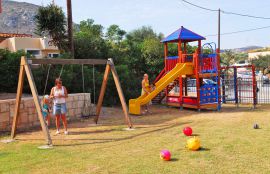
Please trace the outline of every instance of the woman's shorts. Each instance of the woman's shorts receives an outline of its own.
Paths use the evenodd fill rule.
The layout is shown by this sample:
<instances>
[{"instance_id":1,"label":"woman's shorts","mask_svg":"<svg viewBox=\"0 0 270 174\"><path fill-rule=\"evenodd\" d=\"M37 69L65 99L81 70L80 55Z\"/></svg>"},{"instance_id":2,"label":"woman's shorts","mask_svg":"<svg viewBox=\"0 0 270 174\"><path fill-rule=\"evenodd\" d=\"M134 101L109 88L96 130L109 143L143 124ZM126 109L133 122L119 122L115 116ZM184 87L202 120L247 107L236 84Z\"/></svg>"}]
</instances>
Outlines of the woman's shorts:
<instances>
[{"instance_id":1,"label":"woman's shorts","mask_svg":"<svg viewBox=\"0 0 270 174\"><path fill-rule=\"evenodd\" d=\"M67 110L66 103L61 103L63 104L54 104L53 109L53 115L55 115L66 114L67 112Z\"/></svg>"}]
</instances>

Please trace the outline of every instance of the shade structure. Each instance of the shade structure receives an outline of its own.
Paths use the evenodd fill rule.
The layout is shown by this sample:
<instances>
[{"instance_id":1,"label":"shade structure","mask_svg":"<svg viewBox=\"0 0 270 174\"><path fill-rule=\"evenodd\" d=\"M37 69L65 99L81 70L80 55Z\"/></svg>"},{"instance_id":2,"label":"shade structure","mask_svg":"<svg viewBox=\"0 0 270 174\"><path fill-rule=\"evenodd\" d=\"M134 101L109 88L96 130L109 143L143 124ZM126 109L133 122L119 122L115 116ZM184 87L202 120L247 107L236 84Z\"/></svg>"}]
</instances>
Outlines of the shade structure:
<instances>
[{"instance_id":1,"label":"shade structure","mask_svg":"<svg viewBox=\"0 0 270 174\"><path fill-rule=\"evenodd\" d=\"M187 29L182 26L180 27L182 28L180 28L162 40L161 42L165 43L168 42L176 42L180 40L183 42L189 42L201 40L205 40L206 38L193 32L193 31Z\"/></svg>"}]
</instances>

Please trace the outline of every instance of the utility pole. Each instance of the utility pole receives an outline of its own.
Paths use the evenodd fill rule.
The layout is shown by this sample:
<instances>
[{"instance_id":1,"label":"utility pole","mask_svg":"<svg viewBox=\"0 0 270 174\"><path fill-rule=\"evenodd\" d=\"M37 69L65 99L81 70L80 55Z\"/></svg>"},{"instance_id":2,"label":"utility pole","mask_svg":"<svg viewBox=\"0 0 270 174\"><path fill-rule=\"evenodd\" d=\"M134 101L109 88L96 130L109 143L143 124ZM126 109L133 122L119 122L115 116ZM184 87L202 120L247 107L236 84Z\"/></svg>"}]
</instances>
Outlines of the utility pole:
<instances>
[{"instance_id":1,"label":"utility pole","mask_svg":"<svg viewBox=\"0 0 270 174\"><path fill-rule=\"evenodd\" d=\"M218 61L218 80L217 78L218 82L217 80L218 86L218 110L222 109L221 108L221 91L220 87L221 83L220 84L221 80L220 75L221 75L220 64L221 60L220 62L220 12L221 12L219 7L218 14L218 53L217 51L218 57L217 55Z\"/></svg>"},{"instance_id":2,"label":"utility pole","mask_svg":"<svg viewBox=\"0 0 270 174\"><path fill-rule=\"evenodd\" d=\"M2 13L2 0L0 0L0 13Z\"/></svg>"},{"instance_id":3,"label":"utility pole","mask_svg":"<svg viewBox=\"0 0 270 174\"><path fill-rule=\"evenodd\" d=\"M220 9L219 7L218 14L218 47L220 51Z\"/></svg>"},{"instance_id":4,"label":"utility pole","mask_svg":"<svg viewBox=\"0 0 270 174\"><path fill-rule=\"evenodd\" d=\"M67 13L68 27L68 31L69 47L71 55L71 56L74 60L74 49L73 34L73 28L72 13L72 5L71 0L68 0L66 1L67 5Z\"/></svg>"}]
</instances>

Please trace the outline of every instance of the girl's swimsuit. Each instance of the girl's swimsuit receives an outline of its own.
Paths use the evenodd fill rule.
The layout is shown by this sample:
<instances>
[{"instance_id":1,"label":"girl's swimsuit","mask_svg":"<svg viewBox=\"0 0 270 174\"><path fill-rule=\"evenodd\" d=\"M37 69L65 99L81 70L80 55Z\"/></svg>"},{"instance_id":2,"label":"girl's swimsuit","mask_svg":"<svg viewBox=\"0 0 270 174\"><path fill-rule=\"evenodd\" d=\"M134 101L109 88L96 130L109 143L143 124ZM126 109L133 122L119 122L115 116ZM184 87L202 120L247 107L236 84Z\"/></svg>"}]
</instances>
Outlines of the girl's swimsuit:
<instances>
[{"instance_id":1,"label":"girl's swimsuit","mask_svg":"<svg viewBox=\"0 0 270 174\"><path fill-rule=\"evenodd\" d=\"M48 116L49 108L48 104L43 104L42 113L44 118L46 118Z\"/></svg>"}]
</instances>

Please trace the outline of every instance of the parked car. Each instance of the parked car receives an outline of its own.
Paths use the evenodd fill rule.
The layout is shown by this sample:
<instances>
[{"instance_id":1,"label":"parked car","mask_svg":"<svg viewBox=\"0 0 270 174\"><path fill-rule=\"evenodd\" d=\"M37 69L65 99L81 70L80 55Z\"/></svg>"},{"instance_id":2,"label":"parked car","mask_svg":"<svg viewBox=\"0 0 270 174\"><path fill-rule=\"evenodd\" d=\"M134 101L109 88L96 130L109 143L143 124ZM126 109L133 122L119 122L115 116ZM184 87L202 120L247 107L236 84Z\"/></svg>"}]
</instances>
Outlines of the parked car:
<instances>
[{"instance_id":1,"label":"parked car","mask_svg":"<svg viewBox=\"0 0 270 174\"><path fill-rule=\"evenodd\" d=\"M237 79L247 81L252 81L253 75L252 77L252 72L246 71L244 72L238 72L237 75ZM257 80L261 80L263 83L264 84L269 84L270 80L269 80L268 76L259 73L255 75L258 77Z\"/></svg>"},{"instance_id":2,"label":"parked car","mask_svg":"<svg viewBox=\"0 0 270 174\"><path fill-rule=\"evenodd\" d=\"M265 84L269 84L270 82L269 77L265 75L262 75L264 74L260 71L256 73L257 80L262 81L264 85Z\"/></svg>"},{"instance_id":3,"label":"parked car","mask_svg":"<svg viewBox=\"0 0 270 174\"><path fill-rule=\"evenodd\" d=\"M241 71L243 72L238 72L237 75L237 79L252 79L252 77L253 77L251 72L245 71Z\"/></svg>"}]
</instances>

